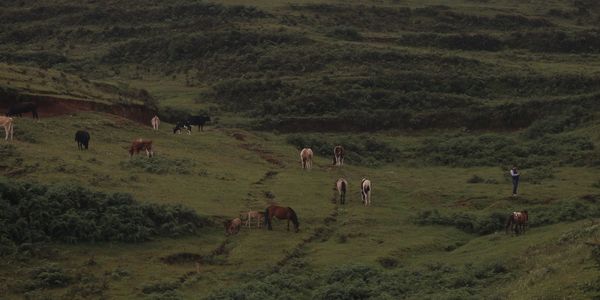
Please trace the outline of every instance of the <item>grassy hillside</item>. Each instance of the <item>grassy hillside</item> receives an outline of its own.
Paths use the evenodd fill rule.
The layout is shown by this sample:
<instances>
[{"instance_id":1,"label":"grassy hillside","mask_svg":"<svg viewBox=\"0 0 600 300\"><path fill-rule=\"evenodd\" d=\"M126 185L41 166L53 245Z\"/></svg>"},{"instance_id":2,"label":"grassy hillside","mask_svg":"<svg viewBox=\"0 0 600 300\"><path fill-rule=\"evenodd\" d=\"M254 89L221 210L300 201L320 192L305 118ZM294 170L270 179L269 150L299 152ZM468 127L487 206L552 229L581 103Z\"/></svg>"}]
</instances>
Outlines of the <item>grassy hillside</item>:
<instances>
[{"instance_id":1,"label":"grassy hillside","mask_svg":"<svg viewBox=\"0 0 600 300\"><path fill-rule=\"evenodd\" d=\"M525 1L500 0L412 1L235 1L59 1L37 0L17 2L0 1L0 86L4 101L21 99L17 95L39 95L104 103L157 105L163 122L159 133L127 119L98 112L81 112L49 117L41 111L42 119L15 118L15 141L0 144L0 299L17 299L499 299L600 298L600 205L598 110L600 87L599 4L585 0ZM286 232L284 221L274 221L274 231L244 229L237 235L226 237L221 222L249 209L264 209L270 202L293 207L300 219L300 233ZM209 113L214 120L203 133L173 135L169 122L193 113ZM509 212L528 209L531 229L520 236L504 235L504 223ZM127 146L139 137L154 140L156 158L128 158ZM362 207L357 185L364 176L373 181L373 207ZM341 176L350 182L347 206L334 203L333 183ZM308 145L316 152L314 170L301 171L297 150ZM507 169L515 163L522 169L521 194L513 198ZM91 132L90 151L78 151L72 135L81 128ZM331 149L341 143L348 151L344 168L331 167Z\"/></svg>"},{"instance_id":2,"label":"grassy hillside","mask_svg":"<svg viewBox=\"0 0 600 300\"><path fill-rule=\"evenodd\" d=\"M142 297L227 298L244 293L246 297L313 298L349 297L353 293L364 297L443 298L485 297L506 298L590 297L598 292L593 286L598 272L590 255L590 247L584 244L598 239L598 226L587 218L600 216L597 205L598 194L597 169L581 167L557 167L536 182L524 181L520 198L510 198L510 184L498 167L449 168L423 165L417 168L401 161L378 167L359 167L350 157L343 168L331 168L329 156L317 156L314 170L302 171L299 167L296 148L286 145L284 136L238 130L212 128L206 132L175 136L165 127L157 133L126 120L100 114L82 113L70 118L48 118L38 122L19 118L17 141L2 146L5 158L1 170L13 180L53 184L68 182L99 191L131 193L135 199L148 203L185 205L217 223L194 234L171 238L156 237L142 243L102 242L79 242L73 245L57 242L19 246L15 253L3 257L0 275L3 297L97 297L120 298ZM219 221L247 209L260 209L272 202L292 206L299 215L301 232L296 234L284 231L285 223L274 221L274 231L244 229L238 236L225 237ZM503 234L502 228L507 212L528 208L531 215L531 230L518 237ZM126 149L129 142L138 137L153 138L157 157L128 159ZM350 181L348 204L343 207L332 203L334 181L342 175ZM357 185L362 176L373 180L373 207L366 208L361 205ZM37 274L42 267L60 269L54 272L71 279L65 284L43 286ZM85 127L93 134L89 151L77 151L71 133ZM431 134L409 137L378 135L374 137L391 143L418 143ZM533 178L537 169L525 169L522 176ZM200 273L196 273L196 257L201 257ZM471 180L475 175L487 180L481 183Z\"/></svg>"}]
</instances>

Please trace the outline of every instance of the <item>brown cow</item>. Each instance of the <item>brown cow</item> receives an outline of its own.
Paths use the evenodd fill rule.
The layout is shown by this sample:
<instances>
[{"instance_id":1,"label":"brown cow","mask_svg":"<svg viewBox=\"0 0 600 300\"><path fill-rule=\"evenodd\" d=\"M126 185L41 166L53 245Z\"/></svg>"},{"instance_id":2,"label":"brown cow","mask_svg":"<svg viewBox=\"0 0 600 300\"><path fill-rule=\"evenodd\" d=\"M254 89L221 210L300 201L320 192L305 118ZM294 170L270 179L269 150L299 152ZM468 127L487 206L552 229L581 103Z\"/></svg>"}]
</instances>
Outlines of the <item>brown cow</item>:
<instances>
[{"instance_id":1,"label":"brown cow","mask_svg":"<svg viewBox=\"0 0 600 300\"><path fill-rule=\"evenodd\" d=\"M145 150L148 158L153 156L152 144L152 140L144 140L140 138L141 139L134 140L129 150L130 158L135 154L133 153L137 154L141 151Z\"/></svg>"},{"instance_id":2,"label":"brown cow","mask_svg":"<svg viewBox=\"0 0 600 300\"><path fill-rule=\"evenodd\" d=\"M13 118L9 117L0 116L0 126L3 126L5 131L5 140L8 140L9 136L11 140L13 139L14 129L13 130L14 125L14 121Z\"/></svg>"}]
</instances>

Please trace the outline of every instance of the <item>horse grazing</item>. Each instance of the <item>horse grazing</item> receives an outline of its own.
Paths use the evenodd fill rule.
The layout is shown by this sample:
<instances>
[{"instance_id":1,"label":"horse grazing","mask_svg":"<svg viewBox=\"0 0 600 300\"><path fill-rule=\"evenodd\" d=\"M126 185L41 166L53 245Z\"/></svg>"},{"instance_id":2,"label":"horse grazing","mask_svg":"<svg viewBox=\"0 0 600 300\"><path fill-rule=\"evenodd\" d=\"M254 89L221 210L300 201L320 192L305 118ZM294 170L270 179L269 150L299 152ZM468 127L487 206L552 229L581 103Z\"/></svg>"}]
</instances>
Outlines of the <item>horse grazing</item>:
<instances>
[{"instance_id":1,"label":"horse grazing","mask_svg":"<svg viewBox=\"0 0 600 300\"><path fill-rule=\"evenodd\" d=\"M289 207L284 207L272 205L265 209L265 214L264 212L266 226L268 230L272 230L271 222L273 217L281 220L286 219L288 220L287 225L287 229L289 232L289 225L290 219L294 226L295 232L299 232L299 224L297 216L293 209Z\"/></svg>"},{"instance_id":2,"label":"horse grazing","mask_svg":"<svg viewBox=\"0 0 600 300\"><path fill-rule=\"evenodd\" d=\"M526 210L518 212L514 212L508 216L505 229L506 229L506 234L508 234L509 230L514 233L518 235L519 234L525 232L525 229L528 228L528 214L527 210Z\"/></svg>"},{"instance_id":3,"label":"horse grazing","mask_svg":"<svg viewBox=\"0 0 600 300\"><path fill-rule=\"evenodd\" d=\"M300 153L302 168L304 169L308 169L312 168L313 151L309 148L303 148Z\"/></svg>"},{"instance_id":4,"label":"horse grazing","mask_svg":"<svg viewBox=\"0 0 600 300\"><path fill-rule=\"evenodd\" d=\"M341 166L343 165L344 157L344 152L345 154L344 148L340 145L334 147L333 165Z\"/></svg>"},{"instance_id":5,"label":"horse grazing","mask_svg":"<svg viewBox=\"0 0 600 300\"><path fill-rule=\"evenodd\" d=\"M361 182L361 190L362 200L365 206L370 206L371 202L371 181L365 178L363 178Z\"/></svg>"},{"instance_id":6,"label":"horse grazing","mask_svg":"<svg viewBox=\"0 0 600 300\"><path fill-rule=\"evenodd\" d=\"M23 112L24 113L31 112L34 119L38 119L37 106L35 103L31 102L25 102L21 103L17 103L10 106L7 113L6 112L6 116L17 116L22 117Z\"/></svg>"},{"instance_id":7,"label":"horse grazing","mask_svg":"<svg viewBox=\"0 0 600 300\"><path fill-rule=\"evenodd\" d=\"M79 151L80 150L83 150L85 146L86 151L88 148L90 138L90 134L86 131L82 130L78 130L80 131L77 131L75 137L75 141L77 142Z\"/></svg>"},{"instance_id":8,"label":"horse grazing","mask_svg":"<svg viewBox=\"0 0 600 300\"><path fill-rule=\"evenodd\" d=\"M340 178L336 181L335 186L335 187L338 192L340 199L340 204L345 204L345 200L348 183L344 178Z\"/></svg>"},{"instance_id":9,"label":"horse grazing","mask_svg":"<svg viewBox=\"0 0 600 300\"><path fill-rule=\"evenodd\" d=\"M13 118L10 117L0 116L0 125L4 127L5 133L5 140L9 140L8 139L10 135L10 139L13 140L14 130L14 122Z\"/></svg>"},{"instance_id":10,"label":"horse grazing","mask_svg":"<svg viewBox=\"0 0 600 300\"><path fill-rule=\"evenodd\" d=\"M237 234L240 230L241 224L242 222L239 217L234 219L230 220L224 222L226 236L228 236L232 234Z\"/></svg>"},{"instance_id":11,"label":"horse grazing","mask_svg":"<svg viewBox=\"0 0 600 300\"><path fill-rule=\"evenodd\" d=\"M151 124L154 131L158 131L159 130L160 120L158 116L156 114L151 120Z\"/></svg>"},{"instance_id":12,"label":"horse grazing","mask_svg":"<svg viewBox=\"0 0 600 300\"><path fill-rule=\"evenodd\" d=\"M203 131L203 127L206 123L211 121L211 118L208 116L190 116L187 121L190 125L197 125L199 129L199 131Z\"/></svg>"},{"instance_id":13,"label":"horse grazing","mask_svg":"<svg viewBox=\"0 0 600 300\"><path fill-rule=\"evenodd\" d=\"M264 218L264 212L254 211L250 211L240 214L247 218L244 219L246 220L245 225L247 228L251 228L252 222L253 219L257 220L256 221L257 228L260 228L263 222Z\"/></svg>"},{"instance_id":14,"label":"horse grazing","mask_svg":"<svg viewBox=\"0 0 600 300\"><path fill-rule=\"evenodd\" d=\"M151 140L146 140L138 139L133 141L129 150L130 158L135 154L133 153L137 154L141 151L146 151L147 157L153 157L152 142Z\"/></svg>"},{"instance_id":15,"label":"horse grazing","mask_svg":"<svg viewBox=\"0 0 600 300\"><path fill-rule=\"evenodd\" d=\"M186 129L188 134L191 134L192 127L188 121L178 121L173 129L173 134L177 133L181 134L181 130L184 129Z\"/></svg>"}]
</instances>

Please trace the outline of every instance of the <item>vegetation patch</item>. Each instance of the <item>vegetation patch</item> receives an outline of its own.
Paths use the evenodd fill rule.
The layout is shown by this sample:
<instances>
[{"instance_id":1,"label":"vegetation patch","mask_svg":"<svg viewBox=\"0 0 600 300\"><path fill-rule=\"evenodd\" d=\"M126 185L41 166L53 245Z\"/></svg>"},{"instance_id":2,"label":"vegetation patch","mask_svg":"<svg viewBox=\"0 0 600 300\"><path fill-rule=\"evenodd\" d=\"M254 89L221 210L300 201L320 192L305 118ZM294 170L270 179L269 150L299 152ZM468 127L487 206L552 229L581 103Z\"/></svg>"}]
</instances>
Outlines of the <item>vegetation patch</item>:
<instances>
[{"instance_id":1,"label":"vegetation patch","mask_svg":"<svg viewBox=\"0 0 600 300\"><path fill-rule=\"evenodd\" d=\"M138 204L131 195L119 193L109 194L94 192L76 185L59 185L47 186L30 183L24 183L2 180L0 184L0 254L4 255L17 252L18 246L23 244L56 241L71 243L108 241L139 242L147 240L154 236L177 236L198 233L201 228L208 224L208 220L200 216L192 210L179 205Z\"/></svg>"},{"instance_id":2,"label":"vegetation patch","mask_svg":"<svg viewBox=\"0 0 600 300\"><path fill-rule=\"evenodd\" d=\"M122 161L120 164L122 168L127 170L132 169L137 169L148 173L159 174L168 174L166 173L186 175L191 174L194 164L192 161L181 159L171 159L159 155L148 158L143 155L139 155L134 157L127 161Z\"/></svg>"}]
</instances>

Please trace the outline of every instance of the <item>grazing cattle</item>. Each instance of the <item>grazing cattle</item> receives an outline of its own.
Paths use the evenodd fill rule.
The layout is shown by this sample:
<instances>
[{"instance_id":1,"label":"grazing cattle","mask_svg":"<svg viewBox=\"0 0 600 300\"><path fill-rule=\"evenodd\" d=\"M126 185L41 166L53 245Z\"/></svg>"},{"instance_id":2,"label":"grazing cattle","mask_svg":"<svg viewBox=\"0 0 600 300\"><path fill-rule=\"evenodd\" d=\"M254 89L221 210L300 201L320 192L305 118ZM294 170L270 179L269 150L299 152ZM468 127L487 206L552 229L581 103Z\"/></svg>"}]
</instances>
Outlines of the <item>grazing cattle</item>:
<instances>
[{"instance_id":1,"label":"grazing cattle","mask_svg":"<svg viewBox=\"0 0 600 300\"><path fill-rule=\"evenodd\" d=\"M313 151L309 148L303 148L300 153L301 160L301 164L303 169L308 169L312 168Z\"/></svg>"},{"instance_id":2,"label":"grazing cattle","mask_svg":"<svg viewBox=\"0 0 600 300\"><path fill-rule=\"evenodd\" d=\"M191 125L197 125L199 129L199 131L203 131L203 127L206 123L211 121L211 118L208 116L190 116L187 121Z\"/></svg>"},{"instance_id":3,"label":"grazing cattle","mask_svg":"<svg viewBox=\"0 0 600 300\"><path fill-rule=\"evenodd\" d=\"M257 228L260 228L263 222L264 218L264 214L263 212L255 211L249 211L244 213L240 215L243 215L246 221L245 220L245 225L247 228L251 228L253 218L256 222Z\"/></svg>"},{"instance_id":4,"label":"grazing cattle","mask_svg":"<svg viewBox=\"0 0 600 300\"><path fill-rule=\"evenodd\" d=\"M13 140L14 128L14 122L13 118L10 117L0 116L0 126L4 126L3 127L5 131L5 140L9 140L8 139L10 135L10 139Z\"/></svg>"},{"instance_id":5,"label":"grazing cattle","mask_svg":"<svg viewBox=\"0 0 600 300\"><path fill-rule=\"evenodd\" d=\"M137 154L141 151L146 151L147 157L152 157L153 155L152 142L151 140L144 140L140 138L140 139L135 140L133 141L129 150L130 158L135 154L133 153Z\"/></svg>"},{"instance_id":6,"label":"grazing cattle","mask_svg":"<svg viewBox=\"0 0 600 300\"><path fill-rule=\"evenodd\" d=\"M371 181L365 178L364 177L361 181L361 192L362 200L365 206L370 206L371 202L371 192L372 188L371 185Z\"/></svg>"},{"instance_id":7,"label":"grazing cattle","mask_svg":"<svg viewBox=\"0 0 600 300\"><path fill-rule=\"evenodd\" d=\"M264 214L266 226L268 230L272 230L271 222L273 217L275 217L280 220L287 219L287 229L289 232L289 223L291 219L295 229L295 233L299 231L299 224L297 216L293 209L289 207L284 207L273 205L267 207Z\"/></svg>"},{"instance_id":8,"label":"grazing cattle","mask_svg":"<svg viewBox=\"0 0 600 300\"><path fill-rule=\"evenodd\" d=\"M512 212L507 219L506 226L506 233L508 234L509 229L513 232L518 235L519 234L525 232L525 230L528 226L528 214L527 210L523 210L525 211L516 212Z\"/></svg>"},{"instance_id":9,"label":"grazing cattle","mask_svg":"<svg viewBox=\"0 0 600 300\"><path fill-rule=\"evenodd\" d=\"M192 127L188 121L178 121L173 129L173 134L177 133L181 134L181 130L184 129L186 129L188 134L191 134Z\"/></svg>"},{"instance_id":10,"label":"grazing cattle","mask_svg":"<svg viewBox=\"0 0 600 300\"><path fill-rule=\"evenodd\" d=\"M31 112L34 119L38 119L37 106L35 103L31 102L25 102L21 103L17 103L10 106L7 113L6 112L6 116L17 116L22 117L23 112L24 113Z\"/></svg>"},{"instance_id":11,"label":"grazing cattle","mask_svg":"<svg viewBox=\"0 0 600 300\"><path fill-rule=\"evenodd\" d=\"M90 135L87 131L82 130L78 130L80 131L77 131L75 137L75 141L77 142L79 151L80 150L83 150L85 146L86 151L87 150L89 145Z\"/></svg>"},{"instance_id":12,"label":"grazing cattle","mask_svg":"<svg viewBox=\"0 0 600 300\"><path fill-rule=\"evenodd\" d=\"M230 220L224 222L226 236L228 236L232 234L237 234L240 230L241 224L242 222L239 217L234 219Z\"/></svg>"},{"instance_id":13,"label":"grazing cattle","mask_svg":"<svg viewBox=\"0 0 600 300\"><path fill-rule=\"evenodd\" d=\"M340 145L334 147L333 165L341 166L343 165L344 157L344 148Z\"/></svg>"},{"instance_id":14,"label":"grazing cattle","mask_svg":"<svg viewBox=\"0 0 600 300\"><path fill-rule=\"evenodd\" d=\"M151 120L151 124L154 131L158 131L159 130L160 120L158 116L156 114Z\"/></svg>"},{"instance_id":15,"label":"grazing cattle","mask_svg":"<svg viewBox=\"0 0 600 300\"><path fill-rule=\"evenodd\" d=\"M348 183L347 182L344 178L339 178L336 182L335 187L338 192L340 199L340 204L345 204L345 200Z\"/></svg>"}]
</instances>

